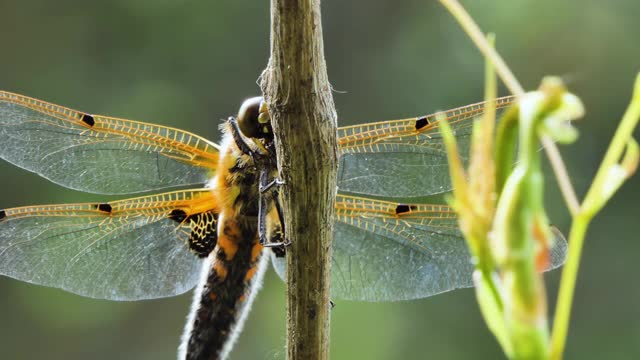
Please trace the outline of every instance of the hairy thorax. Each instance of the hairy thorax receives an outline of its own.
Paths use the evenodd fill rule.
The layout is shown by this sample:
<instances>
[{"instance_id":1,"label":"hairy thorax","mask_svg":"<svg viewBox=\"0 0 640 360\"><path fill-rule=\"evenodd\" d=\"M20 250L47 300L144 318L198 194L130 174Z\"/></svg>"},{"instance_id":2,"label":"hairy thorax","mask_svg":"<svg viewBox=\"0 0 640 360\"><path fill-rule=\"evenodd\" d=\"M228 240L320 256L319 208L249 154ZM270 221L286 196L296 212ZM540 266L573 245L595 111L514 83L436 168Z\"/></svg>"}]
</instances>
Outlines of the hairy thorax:
<instances>
[{"instance_id":1,"label":"hairy thorax","mask_svg":"<svg viewBox=\"0 0 640 360\"><path fill-rule=\"evenodd\" d=\"M254 217L258 216L260 195L258 186L260 175L260 170L267 168L268 172L269 178L274 178L277 174L277 170L275 166L270 166L269 162L257 163L260 161L244 153L238 148L228 130L224 129L224 136L222 144L222 150L216 175L211 184L214 193L223 212L233 212L226 214L227 216ZM252 145L258 147L258 144L253 143Z\"/></svg>"}]
</instances>

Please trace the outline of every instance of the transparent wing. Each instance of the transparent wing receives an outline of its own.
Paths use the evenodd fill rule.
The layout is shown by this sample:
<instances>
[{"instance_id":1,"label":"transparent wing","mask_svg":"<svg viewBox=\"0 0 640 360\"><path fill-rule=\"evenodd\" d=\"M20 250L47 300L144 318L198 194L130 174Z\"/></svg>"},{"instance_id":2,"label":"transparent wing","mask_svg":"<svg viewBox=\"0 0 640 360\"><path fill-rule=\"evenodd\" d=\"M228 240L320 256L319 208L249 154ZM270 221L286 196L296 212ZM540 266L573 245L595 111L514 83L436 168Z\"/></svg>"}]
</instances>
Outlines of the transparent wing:
<instances>
[{"instance_id":1,"label":"transparent wing","mask_svg":"<svg viewBox=\"0 0 640 360\"><path fill-rule=\"evenodd\" d=\"M92 193L107 194L123 194L204 183L210 176L217 163L218 156L217 145L191 133L172 128L132 121L88 114L12 93L0 91L0 157L16 165L40 175L56 183L69 188Z\"/></svg>"},{"instance_id":2,"label":"transparent wing","mask_svg":"<svg viewBox=\"0 0 640 360\"><path fill-rule=\"evenodd\" d=\"M332 297L351 300L380 301L406 300L426 297L454 289L472 286L472 276L473 266L464 239L457 229L457 219L453 209L445 205L411 205L338 195L336 207L337 217L335 225L331 281ZM551 255L552 269L563 264L566 252L566 242L558 232ZM284 261L274 258L277 271L284 279Z\"/></svg>"},{"instance_id":3,"label":"transparent wing","mask_svg":"<svg viewBox=\"0 0 640 360\"><path fill-rule=\"evenodd\" d=\"M195 285L199 276L201 260L189 250L189 241L193 222L183 220L190 214L212 208L214 204L211 193L205 189L167 193L100 204L75 204L20 207L0 211L0 274L31 283L60 288L87 297L117 300L140 300L177 295L187 291Z\"/></svg>"},{"instance_id":4,"label":"transparent wing","mask_svg":"<svg viewBox=\"0 0 640 360\"><path fill-rule=\"evenodd\" d=\"M446 153L439 130L440 117L446 118L454 131L462 154L467 154L470 143L470 138L473 121L483 114L486 103L478 103L427 116L344 127L338 129L340 153L338 185L340 191L377 196L411 198L443 193L451 190ZM514 103L515 97L510 96L496 99L496 109L503 109Z\"/></svg>"}]
</instances>

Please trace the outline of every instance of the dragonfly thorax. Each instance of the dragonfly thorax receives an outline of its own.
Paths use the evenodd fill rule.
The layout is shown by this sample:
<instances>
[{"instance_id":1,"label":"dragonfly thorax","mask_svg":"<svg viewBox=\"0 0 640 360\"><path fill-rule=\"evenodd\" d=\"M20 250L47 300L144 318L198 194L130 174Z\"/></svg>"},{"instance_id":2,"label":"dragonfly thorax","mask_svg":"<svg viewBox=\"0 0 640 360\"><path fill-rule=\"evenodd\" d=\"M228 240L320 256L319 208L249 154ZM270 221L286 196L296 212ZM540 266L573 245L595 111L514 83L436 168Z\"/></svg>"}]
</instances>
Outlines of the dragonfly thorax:
<instances>
[{"instance_id":1,"label":"dragonfly thorax","mask_svg":"<svg viewBox=\"0 0 640 360\"><path fill-rule=\"evenodd\" d=\"M247 124L258 123L256 114L262 98L253 98L246 101L240 109L238 119L230 118L222 127L224 135L221 146L219 163L216 172L216 176L209 183L215 194L221 208L233 209L236 216L256 217L258 214L259 200L261 196L266 197L271 209L271 193L260 195L259 186L261 173L265 173L268 180L277 177L277 162L272 136L266 137L252 137L247 135L246 131L241 128L241 123Z\"/></svg>"}]
</instances>

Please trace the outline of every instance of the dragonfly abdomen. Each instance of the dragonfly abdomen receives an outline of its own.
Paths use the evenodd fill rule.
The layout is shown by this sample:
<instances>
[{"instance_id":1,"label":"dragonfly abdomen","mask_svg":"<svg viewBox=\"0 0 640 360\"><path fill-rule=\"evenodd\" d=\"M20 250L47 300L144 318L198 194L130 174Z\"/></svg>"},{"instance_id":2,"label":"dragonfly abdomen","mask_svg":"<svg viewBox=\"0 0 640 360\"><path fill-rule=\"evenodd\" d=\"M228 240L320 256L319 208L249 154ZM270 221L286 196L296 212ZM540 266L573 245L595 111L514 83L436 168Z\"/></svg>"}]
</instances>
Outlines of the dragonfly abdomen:
<instances>
[{"instance_id":1,"label":"dragonfly abdomen","mask_svg":"<svg viewBox=\"0 0 640 360\"><path fill-rule=\"evenodd\" d=\"M194 298L194 307L185 333L184 358L191 360L202 360L223 359L235 340L237 331L236 326L242 325L238 320L247 309L250 304L252 285L259 285L261 276L255 276L259 271L259 264L262 248L257 239L257 221L256 217L237 216L226 219L221 213L217 246L210 256L210 260L206 263L209 267L208 272L203 276L202 283Z\"/></svg>"}]
</instances>

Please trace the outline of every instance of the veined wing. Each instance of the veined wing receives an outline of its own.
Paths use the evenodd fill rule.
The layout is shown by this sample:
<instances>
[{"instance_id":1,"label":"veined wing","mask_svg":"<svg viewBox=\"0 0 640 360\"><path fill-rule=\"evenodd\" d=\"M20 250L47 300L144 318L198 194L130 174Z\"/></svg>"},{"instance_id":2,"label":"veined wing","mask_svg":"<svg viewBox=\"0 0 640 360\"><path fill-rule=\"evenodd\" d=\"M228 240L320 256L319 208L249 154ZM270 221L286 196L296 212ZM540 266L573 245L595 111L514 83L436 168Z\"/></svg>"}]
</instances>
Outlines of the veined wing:
<instances>
[{"instance_id":1,"label":"veined wing","mask_svg":"<svg viewBox=\"0 0 640 360\"><path fill-rule=\"evenodd\" d=\"M206 182L217 164L218 154L217 145L191 133L168 127L127 120L88 114L9 92L0 91L0 157L16 165L38 174L56 183L69 188L92 193L107 194L125 194L179 186L199 184Z\"/></svg>"},{"instance_id":2,"label":"veined wing","mask_svg":"<svg viewBox=\"0 0 640 360\"><path fill-rule=\"evenodd\" d=\"M338 129L340 158L339 165L338 186L340 191L386 197L420 197L447 192L451 189L446 152L439 130L440 117L446 118L454 131L462 154L468 154L473 121L483 114L486 104L483 102L425 116L344 127ZM496 109L503 109L513 104L516 98L512 96L495 99Z\"/></svg>"},{"instance_id":3,"label":"veined wing","mask_svg":"<svg viewBox=\"0 0 640 360\"><path fill-rule=\"evenodd\" d=\"M201 260L190 248L191 233L199 233L211 227L215 230L215 202L209 190L193 190L173 192L106 203L88 203L19 207L0 211L0 274L31 283L60 288L83 296L115 300L134 300L173 296L188 291L198 282ZM193 216L197 214L208 214L211 216ZM198 218L202 221L189 221Z\"/></svg>"},{"instance_id":4,"label":"veined wing","mask_svg":"<svg viewBox=\"0 0 640 360\"><path fill-rule=\"evenodd\" d=\"M338 194L336 204L331 281L333 297L351 300L380 301L404 300L426 297L454 289L472 286L473 265L464 239L458 229L457 218L453 209L446 205L404 204L348 196ZM551 253L551 269L560 266L564 261L567 245L561 234L557 233ZM284 277L284 262L274 258L277 272Z\"/></svg>"}]
</instances>

